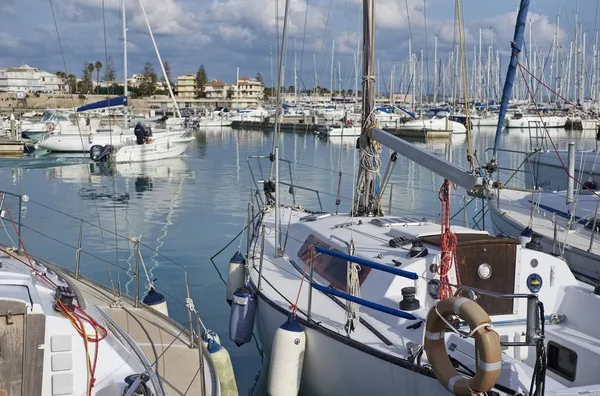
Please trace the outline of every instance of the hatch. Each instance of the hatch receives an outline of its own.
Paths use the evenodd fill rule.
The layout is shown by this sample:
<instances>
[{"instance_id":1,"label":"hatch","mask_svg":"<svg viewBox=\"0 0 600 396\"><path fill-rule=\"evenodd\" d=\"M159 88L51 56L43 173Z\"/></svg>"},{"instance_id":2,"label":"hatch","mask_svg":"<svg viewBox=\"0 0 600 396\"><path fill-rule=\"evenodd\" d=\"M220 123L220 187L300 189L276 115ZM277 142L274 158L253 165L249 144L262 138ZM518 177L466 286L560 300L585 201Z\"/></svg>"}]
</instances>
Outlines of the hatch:
<instances>
[{"instance_id":1,"label":"hatch","mask_svg":"<svg viewBox=\"0 0 600 396\"><path fill-rule=\"evenodd\" d=\"M371 224L381 227L398 227L413 226L417 226L421 225L427 221L423 219L414 218L410 217L383 217L381 218L375 218L371 220Z\"/></svg>"}]
</instances>

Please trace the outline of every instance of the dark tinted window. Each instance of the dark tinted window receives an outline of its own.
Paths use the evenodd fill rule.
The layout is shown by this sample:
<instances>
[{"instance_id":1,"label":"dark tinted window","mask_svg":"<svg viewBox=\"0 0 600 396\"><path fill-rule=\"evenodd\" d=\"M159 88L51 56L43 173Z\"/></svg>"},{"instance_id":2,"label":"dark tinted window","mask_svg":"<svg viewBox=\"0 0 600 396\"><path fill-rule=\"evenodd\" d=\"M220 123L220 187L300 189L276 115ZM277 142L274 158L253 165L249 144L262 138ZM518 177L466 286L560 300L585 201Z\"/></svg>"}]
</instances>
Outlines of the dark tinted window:
<instances>
[{"instance_id":1,"label":"dark tinted window","mask_svg":"<svg viewBox=\"0 0 600 396\"><path fill-rule=\"evenodd\" d=\"M318 254L316 258L315 272L327 280L337 289L345 291L347 278L347 261L327 255L322 254ZM330 245L311 234L306 240L298 252L298 256L305 264L311 257L309 249L311 245L316 246L320 246L327 249L338 251ZM359 281L361 286L371 269L367 267L361 267L359 271Z\"/></svg>"},{"instance_id":2,"label":"dark tinted window","mask_svg":"<svg viewBox=\"0 0 600 396\"><path fill-rule=\"evenodd\" d=\"M577 362L578 358L577 353L554 342L550 341L548 344L548 368L553 372L570 381L574 381L576 377Z\"/></svg>"}]
</instances>

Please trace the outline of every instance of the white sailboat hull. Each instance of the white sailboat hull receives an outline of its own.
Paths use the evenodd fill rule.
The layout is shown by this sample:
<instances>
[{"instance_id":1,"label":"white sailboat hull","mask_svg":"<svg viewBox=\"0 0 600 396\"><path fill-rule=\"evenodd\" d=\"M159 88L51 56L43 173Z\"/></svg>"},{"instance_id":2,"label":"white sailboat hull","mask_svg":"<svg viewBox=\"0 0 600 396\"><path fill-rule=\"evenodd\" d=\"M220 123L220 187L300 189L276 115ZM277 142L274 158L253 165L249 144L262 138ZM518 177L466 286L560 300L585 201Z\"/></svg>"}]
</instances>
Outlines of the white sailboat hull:
<instances>
[{"instance_id":1,"label":"white sailboat hull","mask_svg":"<svg viewBox=\"0 0 600 396\"><path fill-rule=\"evenodd\" d=\"M474 125L479 126L497 126L498 122L498 118L480 118L476 120L474 120Z\"/></svg>"},{"instance_id":2,"label":"white sailboat hull","mask_svg":"<svg viewBox=\"0 0 600 396\"><path fill-rule=\"evenodd\" d=\"M534 128L540 125L540 116L526 116L517 119L515 118L509 118L506 122L507 128ZM543 121L543 125L547 128L564 128L566 124L568 119L567 117L549 116L544 116L541 120Z\"/></svg>"},{"instance_id":3,"label":"white sailboat hull","mask_svg":"<svg viewBox=\"0 0 600 396\"><path fill-rule=\"evenodd\" d=\"M210 127L224 127L231 126L232 122L232 120L228 119L203 119L199 120L197 125L199 128Z\"/></svg>"},{"instance_id":4,"label":"white sailboat hull","mask_svg":"<svg viewBox=\"0 0 600 396\"><path fill-rule=\"evenodd\" d=\"M330 128L328 132L328 136L331 137L356 137L360 136L361 132L361 128L359 127L344 127L340 128Z\"/></svg>"},{"instance_id":5,"label":"white sailboat hull","mask_svg":"<svg viewBox=\"0 0 600 396\"><path fill-rule=\"evenodd\" d=\"M351 345L352 340L338 335L332 335L311 327L304 326L307 341L305 350L300 395L328 396L339 395L349 396L376 395L396 395L402 388L402 394L427 396L431 395L444 394L444 390L436 379L402 367L370 353L369 348L361 345L362 350ZM263 295L259 295L255 329L267 356L271 356L271 345L276 329L284 323L288 314L273 306L273 302L268 302Z\"/></svg>"},{"instance_id":6,"label":"white sailboat hull","mask_svg":"<svg viewBox=\"0 0 600 396\"><path fill-rule=\"evenodd\" d=\"M114 157L116 163L135 162L141 162L158 160L177 157L183 154L189 145L196 138L192 137L174 136L169 136L156 139L150 143L140 145L136 144L127 144L118 149Z\"/></svg>"},{"instance_id":7,"label":"white sailboat hull","mask_svg":"<svg viewBox=\"0 0 600 396\"><path fill-rule=\"evenodd\" d=\"M103 133L94 133L92 134L83 134L79 135L71 134L66 134L48 135L39 142L39 147L52 152L89 152L91 146L96 145L105 145L110 144L115 145L124 144L126 140L132 138L132 135L115 134Z\"/></svg>"},{"instance_id":8,"label":"white sailboat hull","mask_svg":"<svg viewBox=\"0 0 600 396\"><path fill-rule=\"evenodd\" d=\"M409 121L403 124L398 124L398 129L400 130L423 131L421 130L430 131L440 131L449 132L457 134L466 133L466 127L462 124L445 118L443 119L426 119Z\"/></svg>"},{"instance_id":9,"label":"white sailboat hull","mask_svg":"<svg viewBox=\"0 0 600 396\"><path fill-rule=\"evenodd\" d=\"M571 269L574 275L582 280L587 281L600 278L599 255L585 250L585 242L574 247L574 243L567 239L567 244L562 255ZM519 219L512 209L506 212L498 208L496 202L490 202L490 216L496 233L500 233L518 239L522 231L528 224L520 218L527 219L529 216L520 216ZM545 227L541 224L534 224L533 229L535 233L542 236L542 244L544 252L560 254L560 246L565 239L561 234L564 228L560 226L557 228L562 229L557 239L558 243L554 243L554 232L553 227L549 224ZM552 219L548 219L550 223Z\"/></svg>"}]
</instances>

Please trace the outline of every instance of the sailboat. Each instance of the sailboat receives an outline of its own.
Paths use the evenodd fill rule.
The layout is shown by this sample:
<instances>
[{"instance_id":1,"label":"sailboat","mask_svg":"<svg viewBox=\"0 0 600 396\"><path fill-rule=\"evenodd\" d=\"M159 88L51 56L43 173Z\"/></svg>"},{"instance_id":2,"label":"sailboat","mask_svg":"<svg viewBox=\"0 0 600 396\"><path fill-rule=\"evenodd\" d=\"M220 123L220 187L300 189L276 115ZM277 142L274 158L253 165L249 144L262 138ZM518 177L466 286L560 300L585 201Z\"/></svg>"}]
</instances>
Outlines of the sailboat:
<instances>
[{"instance_id":1,"label":"sailboat","mask_svg":"<svg viewBox=\"0 0 600 396\"><path fill-rule=\"evenodd\" d=\"M475 197L487 197L493 192L493 181L481 170L467 171L373 126L374 79L363 79L362 123L355 199L350 213L340 214L306 209L296 202L283 204L279 178L279 136L274 139L271 177L264 181L258 220L248 223L252 232L246 259L246 284L232 296L232 329L239 329L241 306L249 316L256 311L254 330L270 359L268 390L269 395L382 395L392 394L431 395L445 394L550 395L597 392L600 387L595 367L600 366L600 328L594 315L585 314L596 310L600 289L592 290L579 284L563 260L537 250L533 243L524 248L519 241L461 227L450 226L449 197L452 182L464 188ZM384 215L380 200L387 181L379 176L379 145L385 146L446 178L440 190L442 224L420 218ZM374 76L375 0L363 0L363 76ZM514 43L515 59L522 45L522 37L529 1L521 0ZM286 2L282 43L284 49L288 2ZM289 191L313 190L293 183Z\"/></svg>"},{"instance_id":2,"label":"sailboat","mask_svg":"<svg viewBox=\"0 0 600 396\"><path fill-rule=\"evenodd\" d=\"M15 237L19 244L14 246L0 244L0 259L2 263L2 276L0 282L0 333L4 342L1 362L0 391L8 395L152 395L177 395L192 391L196 394L218 396L222 392L213 353L205 347L197 335L202 331L193 309L193 300L188 300L190 327L186 329L169 317L166 298L151 285L149 293L143 299L139 294L139 260L136 256L135 296L121 295L121 284L116 290L89 277L91 269L81 261L82 238L80 233L74 272L66 263L58 265L30 252L35 248L21 233L21 209L30 198L0 191L0 206L7 236L11 239Z\"/></svg>"}]
</instances>

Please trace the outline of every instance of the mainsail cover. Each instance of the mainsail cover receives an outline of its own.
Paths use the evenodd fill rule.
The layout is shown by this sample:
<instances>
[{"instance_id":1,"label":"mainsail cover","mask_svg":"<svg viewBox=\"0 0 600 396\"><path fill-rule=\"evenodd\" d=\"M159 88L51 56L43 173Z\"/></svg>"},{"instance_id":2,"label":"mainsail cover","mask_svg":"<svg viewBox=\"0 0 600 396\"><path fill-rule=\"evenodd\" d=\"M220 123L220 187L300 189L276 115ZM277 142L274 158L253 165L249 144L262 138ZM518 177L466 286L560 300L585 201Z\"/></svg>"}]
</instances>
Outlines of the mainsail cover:
<instances>
[{"instance_id":1,"label":"mainsail cover","mask_svg":"<svg viewBox=\"0 0 600 396\"><path fill-rule=\"evenodd\" d=\"M107 99L101 101L88 104L77 108L77 112L80 112L101 109L115 107L127 106L127 96L121 96Z\"/></svg>"}]
</instances>

